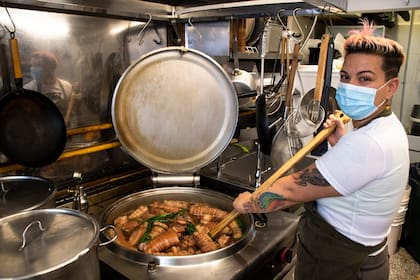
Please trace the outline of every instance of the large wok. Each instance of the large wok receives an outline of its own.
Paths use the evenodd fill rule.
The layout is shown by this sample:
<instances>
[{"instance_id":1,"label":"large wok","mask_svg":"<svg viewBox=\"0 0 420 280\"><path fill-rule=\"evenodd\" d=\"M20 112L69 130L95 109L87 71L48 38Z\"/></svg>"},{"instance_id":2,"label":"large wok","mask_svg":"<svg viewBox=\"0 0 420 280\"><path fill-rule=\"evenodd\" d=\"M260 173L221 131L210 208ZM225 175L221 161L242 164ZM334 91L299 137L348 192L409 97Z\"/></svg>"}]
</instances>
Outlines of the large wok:
<instances>
[{"instance_id":1,"label":"large wok","mask_svg":"<svg viewBox=\"0 0 420 280\"><path fill-rule=\"evenodd\" d=\"M18 49L18 42L13 36L9 41L13 65L15 79L16 89L8 93L0 99L0 151L11 161L18 164L30 167L43 167L56 161L63 151L66 143L66 126L62 114L53 102L41 93L35 91L24 89L22 85L22 74Z\"/></svg>"},{"instance_id":2,"label":"large wok","mask_svg":"<svg viewBox=\"0 0 420 280\"><path fill-rule=\"evenodd\" d=\"M104 211L100 219L101 225L108 225L112 224L115 218L135 209L140 205L146 205L154 201L158 201L167 199L206 203L230 212L233 208L232 204L233 198L224 194L210 190L187 187L162 187L139 192L123 198L115 202ZM207 253L188 256L162 256L146 254L142 252L128 249L115 243L108 245L108 248L118 255L131 260L143 263L155 263L161 265L184 265L199 264L229 256L237 252L249 243L255 237L255 230L253 226L253 218L251 214L238 216L243 226L243 237L235 243L221 249Z\"/></svg>"}]
</instances>

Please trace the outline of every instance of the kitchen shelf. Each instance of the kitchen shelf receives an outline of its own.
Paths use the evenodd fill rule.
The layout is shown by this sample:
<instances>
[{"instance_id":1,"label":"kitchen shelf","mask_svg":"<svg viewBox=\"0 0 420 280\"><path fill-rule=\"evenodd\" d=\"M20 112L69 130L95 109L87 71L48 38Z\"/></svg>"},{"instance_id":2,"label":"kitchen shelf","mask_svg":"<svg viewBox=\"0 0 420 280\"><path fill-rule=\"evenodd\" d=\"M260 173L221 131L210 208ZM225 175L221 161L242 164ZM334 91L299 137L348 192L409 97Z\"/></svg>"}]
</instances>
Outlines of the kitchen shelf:
<instances>
[{"instance_id":1,"label":"kitchen shelf","mask_svg":"<svg viewBox=\"0 0 420 280\"><path fill-rule=\"evenodd\" d=\"M152 19L156 21L169 21L173 20L182 21L186 21L192 18L195 20L215 20L226 19L232 17L251 17L274 16L281 12L282 16L291 15L293 10L300 8L296 12L297 15L321 13L322 9L326 8L329 12L336 11L336 4L331 5L332 1L337 2L337 0L308 0L304 1L300 0L281 0L274 1L270 0L230 1L217 0L213 1L159 1L115 0L109 1L95 0L6 0L2 3L8 7L47 11L65 13L120 18L135 20L143 20L148 19L148 14L152 15Z\"/></svg>"}]
</instances>

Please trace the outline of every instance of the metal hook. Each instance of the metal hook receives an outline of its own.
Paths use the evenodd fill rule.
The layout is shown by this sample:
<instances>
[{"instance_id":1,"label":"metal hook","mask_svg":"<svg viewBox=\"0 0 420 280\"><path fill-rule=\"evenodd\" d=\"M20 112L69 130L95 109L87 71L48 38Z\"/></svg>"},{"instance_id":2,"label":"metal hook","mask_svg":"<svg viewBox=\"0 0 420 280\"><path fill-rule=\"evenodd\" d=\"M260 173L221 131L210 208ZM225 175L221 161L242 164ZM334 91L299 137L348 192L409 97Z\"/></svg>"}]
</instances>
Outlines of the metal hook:
<instances>
[{"instance_id":1,"label":"metal hook","mask_svg":"<svg viewBox=\"0 0 420 280\"><path fill-rule=\"evenodd\" d=\"M180 44L182 41L177 25L176 20L174 19L172 19L171 22L170 22L173 29L175 33L176 39L175 37L175 42L178 44Z\"/></svg>"},{"instance_id":2,"label":"metal hook","mask_svg":"<svg viewBox=\"0 0 420 280\"><path fill-rule=\"evenodd\" d=\"M143 40L145 33L145 31L148 26L152 20L152 15L150 13L146 13L146 14L149 18L148 20L143 27L139 32L138 35L139 39L139 43L138 41L139 46L142 45L144 41Z\"/></svg>"},{"instance_id":3,"label":"metal hook","mask_svg":"<svg viewBox=\"0 0 420 280\"><path fill-rule=\"evenodd\" d=\"M6 189L5 185L4 187L4 181L0 181L2 182L0 184L1 184L1 188L4 193L6 193L10 190Z\"/></svg>"},{"instance_id":4,"label":"metal hook","mask_svg":"<svg viewBox=\"0 0 420 280\"><path fill-rule=\"evenodd\" d=\"M281 9L277 12L276 16L278 20L282 26L284 30L287 30L287 26L286 26L281 18L280 13L286 10L282 9Z\"/></svg>"},{"instance_id":5,"label":"metal hook","mask_svg":"<svg viewBox=\"0 0 420 280\"><path fill-rule=\"evenodd\" d=\"M293 17L293 18L295 22L298 27L299 31L301 35L302 37L303 35L304 34L300 24L297 19L296 14L297 11L302 9L300 8L295 8L292 13Z\"/></svg>"},{"instance_id":6,"label":"metal hook","mask_svg":"<svg viewBox=\"0 0 420 280\"><path fill-rule=\"evenodd\" d=\"M9 29L6 25L2 25L3 28L9 32L11 40L12 39L15 37L16 27L14 22L4 2L2 2L3 5L13 26L13 31Z\"/></svg>"},{"instance_id":7,"label":"metal hook","mask_svg":"<svg viewBox=\"0 0 420 280\"><path fill-rule=\"evenodd\" d=\"M158 37L158 41L157 39L153 39L153 40L157 45L161 45L163 42L162 38L160 34L156 25L154 27L155 32Z\"/></svg>"},{"instance_id":8,"label":"metal hook","mask_svg":"<svg viewBox=\"0 0 420 280\"><path fill-rule=\"evenodd\" d=\"M194 31L198 33L200 41L202 38L202 36L198 29L192 24L192 18L189 18L188 21L188 23Z\"/></svg>"}]
</instances>

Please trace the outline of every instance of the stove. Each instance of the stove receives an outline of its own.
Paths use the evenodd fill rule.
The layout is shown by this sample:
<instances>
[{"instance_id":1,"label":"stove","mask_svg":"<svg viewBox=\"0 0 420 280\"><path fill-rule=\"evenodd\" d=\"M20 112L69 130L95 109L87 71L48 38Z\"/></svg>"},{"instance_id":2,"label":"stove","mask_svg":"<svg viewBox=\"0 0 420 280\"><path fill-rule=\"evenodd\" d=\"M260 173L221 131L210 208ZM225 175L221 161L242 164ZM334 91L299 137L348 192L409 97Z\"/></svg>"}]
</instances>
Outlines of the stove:
<instances>
[{"instance_id":1,"label":"stove","mask_svg":"<svg viewBox=\"0 0 420 280\"><path fill-rule=\"evenodd\" d=\"M254 215L254 233L247 243L238 250L229 255L218 258L201 258L203 262L189 264L173 262L160 264L152 261L147 263L132 260L116 253L105 246L97 248L101 267L101 279L175 279L199 278L204 279L256 279L284 279L278 275L285 275L293 267L295 239L299 216L293 213L282 211L260 215ZM133 181L125 181L120 184L113 180L111 186L99 185L87 189L88 193L89 206L88 213L99 221L105 209L119 199L134 193L152 188L147 172L138 171L133 173L137 175ZM201 176L198 189L208 189L226 194L232 197L245 190L239 186L232 186L216 180ZM67 199L57 207L72 207L72 202ZM144 175L138 177L139 172Z\"/></svg>"}]
</instances>

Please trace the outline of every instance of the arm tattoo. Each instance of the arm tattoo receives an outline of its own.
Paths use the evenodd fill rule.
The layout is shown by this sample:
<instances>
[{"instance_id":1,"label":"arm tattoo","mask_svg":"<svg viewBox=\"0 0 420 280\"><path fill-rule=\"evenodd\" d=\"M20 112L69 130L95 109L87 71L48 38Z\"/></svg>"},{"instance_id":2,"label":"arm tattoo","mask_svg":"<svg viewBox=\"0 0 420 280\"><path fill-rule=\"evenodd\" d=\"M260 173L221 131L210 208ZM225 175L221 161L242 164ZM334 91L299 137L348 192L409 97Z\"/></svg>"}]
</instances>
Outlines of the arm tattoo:
<instances>
[{"instance_id":1,"label":"arm tattoo","mask_svg":"<svg viewBox=\"0 0 420 280\"><path fill-rule=\"evenodd\" d=\"M258 200L259 204L258 206L263 209L267 209L272 203L281 200L285 200L285 199L282 195L275 193L269 192L265 192L260 195Z\"/></svg>"},{"instance_id":2,"label":"arm tattoo","mask_svg":"<svg viewBox=\"0 0 420 280\"><path fill-rule=\"evenodd\" d=\"M243 206L245 211L250 212L261 212L261 210L263 210L262 212L267 212L273 211L285 205L286 201L286 198L279 194L270 192L265 192L256 197L252 197L250 201L249 201Z\"/></svg>"},{"instance_id":3,"label":"arm tattoo","mask_svg":"<svg viewBox=\"0 0 420 280\"><path fill-rule=\"evenodd\" d=\"M328 182L322 175L318 170L317 168L313 168L311 169L307 168L299 172L294 176L295 180L295 183L302 186L306 186L309 184L319 186L331 186Z\"/></svg>"}]
</instances>

